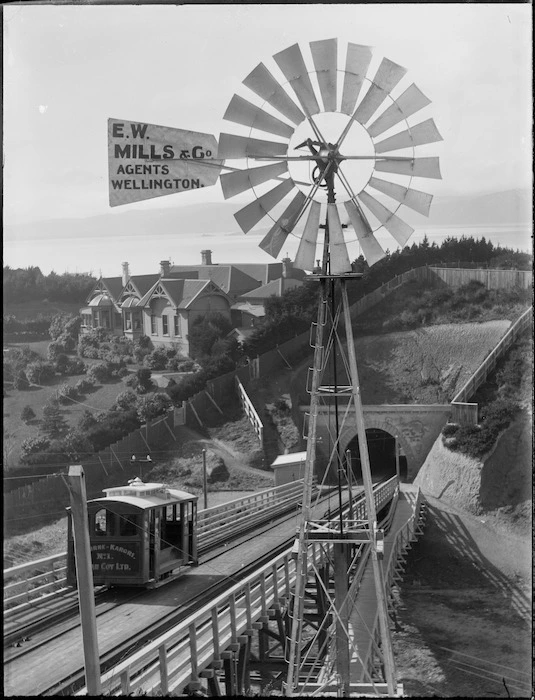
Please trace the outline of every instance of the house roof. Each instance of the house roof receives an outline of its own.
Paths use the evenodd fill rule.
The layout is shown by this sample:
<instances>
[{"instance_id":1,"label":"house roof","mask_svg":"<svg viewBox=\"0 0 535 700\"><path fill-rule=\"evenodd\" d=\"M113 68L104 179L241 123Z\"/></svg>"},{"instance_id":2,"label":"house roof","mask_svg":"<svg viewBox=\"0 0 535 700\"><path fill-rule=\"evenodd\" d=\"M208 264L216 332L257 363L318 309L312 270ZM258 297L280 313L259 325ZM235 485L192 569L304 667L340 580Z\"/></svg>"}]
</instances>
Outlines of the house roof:
<instances>
[{"instance_id":1,"label":"house roof","mask_svg":"<svg viewBox=\"0 0 535 700\"><path fill-rule=\"evenodd\" d=\"M107 294L98 294L89 301L88 307L109 307L113 306L113 302Z\"/></svg>"},{"instance_id":2,"label":"house roof","mask_svg":"<svg viewBox=\"0 0 535 700\"><path fill-rule=\"evenodd\" d=\"M123 282L122 277L118 277L108 278L103 278L101 280L109 291L114 302L117 301L123 288Z\"/></svg>"},{"instance_id":3,"label":"house roof","mask_svg":"<svg viewBox=\"0 0 535 700\"><path fill-rule=\"evenodd\" d=\"M210 279L226 293L233 295L240 294L259 286L259 280L242 271L238 266L230 264L224 264L222 265L175 266L171 266L171 272L169 276L179 275L179 274L191 276L195 275L199 279Z\"/></svg>"},{"instance_id":4,"label":"house roof","mask_svg":"<svg viewBox=\"0 0 535 700\"><path fill-rule=\"evenodd\" d=\"M265 316L265 310L263 304L254 304L250 302L242 301L236 303L231 306L231 310L239 311L243 313L247 313L253 316L257 317L261 317Z\"/></svg>"},{"instance_id":5,"label":"house roof","mask_svg":"<svg viewBox=\"0 0 535 700\"><path fill-rule=\"evenodd\" d=\"M147 274L143 275L136 275L129 278L128 282L130 282L138 292L140 297L144 296L160 277L158 274Z\"/></svg>"},{"instance_id":6,"label":"house roof","mask_svg":"<svg viewBox=\"0 0 535 700\"><path fill-rule=\"evenodd\" d=\"M294 279L281 277L247 293L241 295L240 299L246 300L257 299L267 299L272 296L281 296L285 291L303 285L302 281Z\"/></svg>"},{"instance_id":7,"label":"house roof","mask_svg":"<svg viewBox=\"0 0 535 700\"><path fill-rule=\"evenodd\" d=\"M306 450L301 452L292 453L288 454L280 455L272 462L271 467L277 467L304 462L306 459Z\"/></svg>"},{"instance_id":8,"label":"house roof","mask_svg":"<svg viewBox=\"0 0 535 700\"><path fill-rule=\"evenodd\" d=\"M134 296L129 296L122 302L121 307L122 309L126 309L139 306L140 299Z\"/></svg>"},{"instance_id":9,"label":"house roof","mask_svg":"<svg viewBox=\"0 0 535 700\"><path fill-rule=\"evenodd\" d=\"M222 293L222 290L210 280L182 279L163 278L158 280L139 302L139 306L147 306L156 290L160 287L166 295L173 306L182 309L186 309L202 291L212 288L211 291Z\"/></svg>"}]
</instances>

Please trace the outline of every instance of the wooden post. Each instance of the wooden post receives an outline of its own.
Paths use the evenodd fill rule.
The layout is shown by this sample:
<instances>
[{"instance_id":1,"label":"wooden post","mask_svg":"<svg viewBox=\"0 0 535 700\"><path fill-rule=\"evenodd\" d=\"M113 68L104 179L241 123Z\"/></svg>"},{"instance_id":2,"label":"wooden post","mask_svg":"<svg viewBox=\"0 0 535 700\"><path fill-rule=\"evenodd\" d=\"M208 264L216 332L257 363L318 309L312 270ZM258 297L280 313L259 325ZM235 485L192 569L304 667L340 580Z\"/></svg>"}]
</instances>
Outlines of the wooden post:
<instances>
[{"instance_id":1,"label":"wooden post","mask_svg":"<svg viewBox=\"0 0 535 700\"><path fill-rule=\"evenodd\" d=\"M203 484L204 506L205 511L208 507L208 503L207 482L207 478L206 455L206 449L202 449L203 469Z\"/></svg>"},{"instance_id":2,"label":"wooden post","mask_svg":"<svg viewBox=\"0 0 535 700\"><path fill-rule=\"evenodd\" d=\"M399 482L401 481L400 476L399 452L399 448L398 437L396 434L395 439L395 455L396 469L396 473L398 481Z\"/></svg>"},{"instance_id":3,"label":"wooden post","mask_svg":"<svg viewBox=\"0 0 535 700\"><path fill-rule=\"evenodd\" d=\"M76 569L83 645L84 650L85 670L87 691L89 696L99 696L101 691L100 682L100 662L98 648L92 566L90 548L86 491L84 472L81 465L69 466L67 485L69 489L73 524Z\"/></svg>"}]
</instances>

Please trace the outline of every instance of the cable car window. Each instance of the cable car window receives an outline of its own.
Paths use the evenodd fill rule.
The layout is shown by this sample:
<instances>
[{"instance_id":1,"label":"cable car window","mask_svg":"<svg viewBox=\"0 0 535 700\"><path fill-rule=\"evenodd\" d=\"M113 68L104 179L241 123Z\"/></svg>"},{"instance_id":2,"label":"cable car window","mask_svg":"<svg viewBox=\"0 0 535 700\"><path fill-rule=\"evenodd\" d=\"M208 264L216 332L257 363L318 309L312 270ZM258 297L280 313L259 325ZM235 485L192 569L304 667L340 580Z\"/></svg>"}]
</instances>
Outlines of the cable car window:
<instances>
[{"instance_id":1,"label":"cable car window","mask_svg":"<svg viewBox=\"0 0 535 700\"><path fill-rule=\"evenodd\" d=\"M120 519L120 530L119 534L123 537L130 537L138 535L139 531L138 526L138 519L136 515L129 515L127 516L123 515Z\"/></svg>"},{"instance_id":2,"label":"cable car window","mask_svg":"<svg viewBox=\"0 0 535 700\"><path fill-rule=\"evenodd\" d=\"M95 513L95 521L94 534L98 536L109 536L113 534L114 526L114 514L111 512L103 508Z\"/></svg>"},{"instance_id":3,"label":"cable car window","mask_svg":"<svg viewBox=\"0 0 535 700\"><path fill-rule=\"evenodd\" d=\"M172 521L176 519L176 505L171 505L166 507L166 520L168 521Z\"/></svg>"}]
</instances>

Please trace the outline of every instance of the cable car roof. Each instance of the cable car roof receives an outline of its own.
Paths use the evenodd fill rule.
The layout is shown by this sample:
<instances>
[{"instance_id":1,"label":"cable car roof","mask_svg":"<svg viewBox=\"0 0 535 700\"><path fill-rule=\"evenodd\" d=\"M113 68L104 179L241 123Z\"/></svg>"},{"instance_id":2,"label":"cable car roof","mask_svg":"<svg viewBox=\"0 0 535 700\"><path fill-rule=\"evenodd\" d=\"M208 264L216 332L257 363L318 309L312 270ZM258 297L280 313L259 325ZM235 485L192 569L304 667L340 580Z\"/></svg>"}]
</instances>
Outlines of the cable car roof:
<instances>
[{"instance_id":1,"label":"cable car roof","mask_svg":"<svg viewBox=\"0 0 535 700\"><path fill-rule=\"evenodd\" d=\"M198 500L198 496L176 489L172 489L161 483L144 483L137 477L127 485L105 489L103 490L106 495L101 498L91 500L90 503L96 503L106 501L110 501L119 502L134 506L141 509L151 508L156 506L169 505L173 503Z\"/></svg>"}]
</instances>

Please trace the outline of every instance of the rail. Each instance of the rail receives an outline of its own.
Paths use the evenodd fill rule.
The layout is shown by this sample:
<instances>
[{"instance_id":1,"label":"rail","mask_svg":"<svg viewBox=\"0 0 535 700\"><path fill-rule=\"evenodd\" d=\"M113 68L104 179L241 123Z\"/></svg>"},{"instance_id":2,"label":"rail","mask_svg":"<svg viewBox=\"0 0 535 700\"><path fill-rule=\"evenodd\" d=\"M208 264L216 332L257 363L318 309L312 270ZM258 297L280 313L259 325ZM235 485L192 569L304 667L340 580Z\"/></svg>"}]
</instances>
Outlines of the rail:
<instances>
[{"instance_id":1,"label":"rail","mask_svg":"<svg viewBox=\"0 0 535 700\"><path fill-rule=\"evenodd\" d=\"M261 444L263 443L263 434L264 426L253 404L249 398L241 382L237 376L236 381L240 402L252 426L256 433Z\"/></svg>"},{"instance_id":2,"label":"rail","mask_svg":"<svg viewBox=\"0 0 535 700\"><path fill-rule=\"evenodd\" d=\"M474 395L477 390L486 380L488 375L496 366L498 360L524 331L533 324L533 308L529 307L511 326L503 337L452 400L451 404L453 409L452 421L459 423L478 424L478 403L467 403L468 398Z\"/></svg>"},{"instance_id":3,"label":"rail","mask_svg":"<svg viewBox=\"0 0 535 700\"><path fill-rule=\"evenodd\" d=\"M302 480L276 487L270 488L236 500L198 512L198 531L199 543L204 548L217 545L243 530L245 525L251 526L266 520L266 514L275 516L293 504L297 504L302 495ZM11 617L41 603L62 595L72 590L67 584L66 551L49 557L12 567L4 570L4 616Z\"/></svg>"},{"instance_id":4,"label":"rail","mask_svg":"<svg viewBox=\"0 0 535 700\"><path fill-rule=\"evenodd\" d=\"M384 569L385 591L387 598L391 596L391 591L395 581L400 578L400 562L403 561L405 552L417 538L417 534L421 534L421 522L423 518L423 507L425 503L420 489L418 489L415 503L411 517L407 521L395 534L389 556ZM370 644L366 654L362 661L362 665L371 674L373 663L373 648L380 648L380 634L379 617L377 612L372 629L372 636L374 643Z\"/></svg>"},{"instance_id":5,"label":"rail","mask_svg":"<svg viewBox=\"0 0 535 700\"><path fill-rule=\"evenodd\" d=\"M280 609L288 603L295 584L296 574L295 559L292 555L293 547L289 547L286 551L274 558L262 568L235 585L179 624L104 674L101 679L102 692L109 695L142 694L168 694L181 691L186 685L193 689L208 667L219 667L224 659L235 658L241 644L267 621L276 609ZM330 543L311 543L308 561L310 570L317 569L333 554ZM398 487L397 478L393 478L374 489L374 496L377 509L384 505L389 494L394 495ZM75 695L87 695L85 687ZM364 501L364 495L360 494L359 507Z\"/></svg>"}]
</instances>

